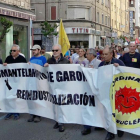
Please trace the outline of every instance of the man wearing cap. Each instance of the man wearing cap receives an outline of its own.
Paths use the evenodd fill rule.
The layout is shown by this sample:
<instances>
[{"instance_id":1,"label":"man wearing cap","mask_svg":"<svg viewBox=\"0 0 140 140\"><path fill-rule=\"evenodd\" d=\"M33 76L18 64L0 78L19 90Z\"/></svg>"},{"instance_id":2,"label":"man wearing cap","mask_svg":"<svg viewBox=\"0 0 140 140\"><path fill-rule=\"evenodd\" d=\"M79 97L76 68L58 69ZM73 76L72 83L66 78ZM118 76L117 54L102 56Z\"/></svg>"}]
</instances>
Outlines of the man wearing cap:
<instances>
[{"instance_id":1,"label":"man wearing cap","mask_svg":"<svg viewBox=\"0 0 140 140\"><path fill-rule=\"evenodd\" d=\"M124 63L126 66L136 68L140 68L140 54L136 52L135 53L136 47L136 46L132 41L129 45L129 52L124 54L122 58L121 59Z\"/></svg>"},{"instance_id":2,"label":"man wearing cap","mask_svg":"<svg viewBox=\"0 0 140 140\"><path fill-rule=\"evenodd\" d=\"M11 55L10 55L5 59L5 63L2 64L5 66L7 66L7 64L22 63L27 63L26 59L22 56L20 54L20 47L18 45L14 44L11 49L10 52ZM18 120L20 118L19 113L8 113L5 117L5 118L3 119L8 120L13 116L14 116L14 120ZM9 82L7 81L9 80L5 81L5 82Z\"/></svg>"},{"instance_id":3,"label":"man wearing cap","mask_svg":"<svg viewBox=\"0 0 140 140\"><path fill-rule=\"evenodd\" d=\"M31 48L33 55L34 56L30 58L30 63L34 63L40 65L40 66L44 66L45 63L47 63L47 61L45 57L41 55L41 47L39 45L35 45Z\"/></svg>"},{"instance_id":4,"label":"man wearing cap","mask_svg":"<svg viewBox=\"0 0 140 140\"><path fill-rule=\"evenodd\" d=\"M45 52L45 46L43 45L42 44L41 51L42 56L45 56L47 60L52 57L51 56L50 54Z\"/></svg>"},{"instance_id":5,"label":"man wearing cap","mask_svg":"<svg viewBox=\"0 0 140 140\"><path fill-rule=\"evenodd\" d=\"M41 47L38 45L34 45L31 50L32 50L33 55L34 56L30 58L30 63L39 64L37 65L44 66L47 62L47 61L45 57L41 55ZM34 122L32 121L36 122L36 123L41 121L41 117L36 115L30 115L30 119L29 117L28 122Z\"/></svg>"}]
</instances>

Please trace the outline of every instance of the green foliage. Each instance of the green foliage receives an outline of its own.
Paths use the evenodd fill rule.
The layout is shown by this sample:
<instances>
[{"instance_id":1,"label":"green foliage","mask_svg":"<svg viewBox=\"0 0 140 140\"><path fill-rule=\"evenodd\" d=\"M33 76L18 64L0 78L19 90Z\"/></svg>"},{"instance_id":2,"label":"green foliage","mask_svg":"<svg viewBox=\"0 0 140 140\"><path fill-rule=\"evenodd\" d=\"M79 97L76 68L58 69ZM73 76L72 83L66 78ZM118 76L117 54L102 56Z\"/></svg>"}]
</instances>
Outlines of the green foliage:
<instances>
[{"instance_id":1,"label":"green foliage","mask_svg":"<svg viewBox=\"0 0 140 140\"><path fill-rule=\"evenodd\" d=\"M111 43L114 43L114 38L111 38Z\"/></svg>"},{"instance_id":2,"label":"green foliage","mask_svg":"<svg viewBox=\"0 0 140 140\"><path fill-rule=\"evenodd\" d=\"M59 32L55 31L58 26L56 25L58 24L54 24L52 25L46 21L42 23L41 23L40 27L41 25L41 31L42 33L45 37L50 36L56 36L59 34L57 33Z\"/></svg>"},{"instance_id":3,"label":"green foliage","mask_svg":"<svg viewBox=\"0 0 140 140\"><path fill-rule=\"evenodd\" d=\"M123 41L124 44L125 41L125 36L122 36L121 34L120 39L124 40Z\"/></svg>"},{"instance_id":4,"label":"green foliage","mask_svg":"<svg viewBox=\"0 0 140 140\"><path fill-rule=\"evenodd\" d=\"M0 41L1 43L7 33L10 31L10 27L14 24L12 22L8 20L4 17L1 17L0 20L0 22L3 27L3 28L0 34Z\"/></svg>"}]
</instances>

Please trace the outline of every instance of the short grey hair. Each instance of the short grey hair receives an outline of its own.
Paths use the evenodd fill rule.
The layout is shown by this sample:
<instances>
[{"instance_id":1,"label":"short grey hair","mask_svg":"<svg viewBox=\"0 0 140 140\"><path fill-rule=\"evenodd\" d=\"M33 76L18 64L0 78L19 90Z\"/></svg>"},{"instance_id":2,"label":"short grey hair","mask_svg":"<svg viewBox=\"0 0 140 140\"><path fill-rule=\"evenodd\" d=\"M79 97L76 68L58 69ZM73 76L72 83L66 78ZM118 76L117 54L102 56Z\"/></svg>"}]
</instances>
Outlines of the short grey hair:
<instances>
[{"instance_id":1,"label":"short grey hair","mask_svg":"<svg viewBox=\"0 0 140 140\"><path fill-rule=\"evenodd\" d=\"M54 44L52 48L55 48L53 47L58 46L61 51L61 45L59 44L55 44L55 46Z\"/></svg>"},{"instance_id":2,"label":"short grey hair","mask_svg":"<svg viewBox=\"0 0 140 140\"><path fill-rule=\"evenodd\" d=\"M136 47L135 42L130 42L129 46L130 48L131 44L134 44Z\"/></svg>"},{"instance_id":3,"label":"short grey hair","mask_svg":"<svg viewBox=\"0 0 140 140\"><path fill-rule=\"evenodd\" d=\"M89 53L96 57L97 55L96 51L94 50L96 49L91 48L87 49L89 50Z\"/></svg>"},{"instance_id":4,"label":"short grey hair","mask_svg":"<svg viewBox=\"0 0 140 140\"><path fill-rule=\"evenodd\" d=\"M18 51L19 49L20 51L20 49L19 45L15 44L13 44L12 47L16 47Z\"/></svg>"}]
</instances>

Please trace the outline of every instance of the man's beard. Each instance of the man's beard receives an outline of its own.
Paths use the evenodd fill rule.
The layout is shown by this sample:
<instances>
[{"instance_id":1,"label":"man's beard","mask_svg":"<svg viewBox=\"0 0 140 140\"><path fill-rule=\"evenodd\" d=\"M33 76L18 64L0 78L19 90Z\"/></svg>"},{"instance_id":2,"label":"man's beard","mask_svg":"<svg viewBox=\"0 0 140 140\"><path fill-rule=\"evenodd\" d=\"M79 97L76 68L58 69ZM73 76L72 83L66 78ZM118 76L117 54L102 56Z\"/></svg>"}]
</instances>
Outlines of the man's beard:
<instances>
[{"instance_id":1,"label":"man's beard","mask_svg":"<svg viewBox=\"0 0 140 140\"><path fill-rule=\"evenodd\" d=\"M59 54L57 54L52 56L57 57L61 55Z\"/></svg>"}]
</instances>

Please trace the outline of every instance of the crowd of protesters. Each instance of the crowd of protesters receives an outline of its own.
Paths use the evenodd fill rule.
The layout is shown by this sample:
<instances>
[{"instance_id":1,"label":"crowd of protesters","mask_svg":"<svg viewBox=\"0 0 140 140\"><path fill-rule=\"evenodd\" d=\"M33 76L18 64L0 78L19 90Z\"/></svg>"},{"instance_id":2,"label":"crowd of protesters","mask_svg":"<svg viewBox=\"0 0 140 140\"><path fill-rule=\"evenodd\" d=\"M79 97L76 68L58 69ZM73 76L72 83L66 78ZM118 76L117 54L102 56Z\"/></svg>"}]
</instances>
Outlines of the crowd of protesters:
<instances>
[{"instance_id":1,"label":"crowd of protesters","mask_svg":"<svg viewBox=\"0 0 140 140\"><path fill-rule=\"evenodd\" d=\"M86 50L85 48L77 46L75 48L71 49L67 52L65 56L62 55L61 49L61 45L57 44L52 47L52 51L53 55L52 56L49 54L45 52L45 46L34 45L31 50L33 54L28 63L33 63L37 64L41 66L47 67L52 64L79 64L84 67L91 68L96 68L112 64L116 67L121 66L125 66L129 67L140 68L140 58L139 47L133 42L129 42L131 43L127 46L123 46L120 44L116 45L112 43L111 46L109 46L101 47L97 46L93 48L89 48ZM20 47L18 45L14 44L11 48L10 55L5 59L4 64L0 58L0 64L3 64L5 67L7 64L18 63L27 63L27 62L26 58L22 55L20 51ZM14 119L17 120L21 117L19 113L9 113L5 116L5 120L7 120L14 116ZM41 121L41 117L32 114L28 120L28 122L39 122ZM53 128L55 129L59 128L59 132L64 132L65 128L63 123L56 122ZM84 128L81 133L83 134L81 135L86 135L91 133L91 126L84 126ZM106 137L105 140L111 140L116 137L115 136L115 135L109 132L108 132ZM124 132L120 131L118 131L118 136L121 137L123 136ZM98 130L102 130L102 128L95 127L97 128L94 129Z\"/></svg>"}]
</instances>

